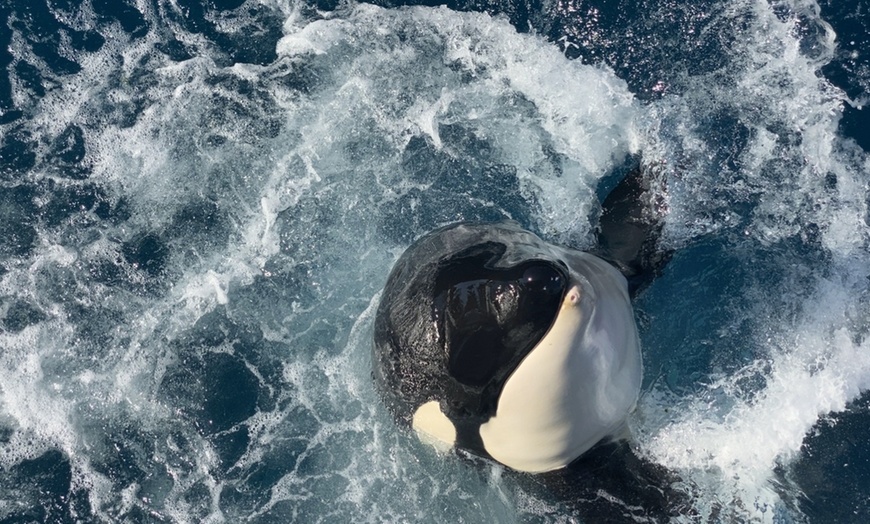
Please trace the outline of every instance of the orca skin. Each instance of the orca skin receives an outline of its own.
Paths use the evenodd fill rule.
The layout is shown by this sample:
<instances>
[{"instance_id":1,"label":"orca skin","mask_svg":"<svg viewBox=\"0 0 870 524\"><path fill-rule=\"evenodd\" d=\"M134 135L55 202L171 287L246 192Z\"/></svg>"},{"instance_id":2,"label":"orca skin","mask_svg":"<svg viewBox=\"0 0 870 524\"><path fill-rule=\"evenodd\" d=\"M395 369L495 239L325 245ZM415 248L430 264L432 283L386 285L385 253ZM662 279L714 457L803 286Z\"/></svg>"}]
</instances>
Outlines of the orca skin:
<instances>
[{"instance_id":1,"label":"orca skin","mask_svg":"<svg viewBox=\"0 0 870 524\"><path fill-rule=\"evenodd\" d=\"M375 377L393 413L445 447L454 445L494 459L516 470L538 472L564 467L602 439L618 431L637 400L641 379L641 356L626 280L613 266L594 255L551 245L512 222L455 224L431 232L414 243L397 262L388 279L375 320ZM425 421L436 416L437 428Z\"/></svg>"},{"instance_id":2,"label":"orca skin","mask_svg":"<svg viewBox=\"0 0 870 524\"><path fill-rule=\"evenodd\" d=\"M668 489L639 482L654 477L676 481L661 468L633 457L627 445L605 444L624 435L625 421L639 396L642 374L640 347L630 299L651 283L672 255L658 245L667 206L655 179L639 169L626 176L604 201L598 227L598 245L589 253L547 243L515 222L480 223L462 222L444 226L421 237L400 256L389 276L374 320L373 375L387 406L400 424L413 427L421 438L441 449L461 449L499 462L516 471L534 473L532 485L548 485L561 496L576 490L577 497L568 497L570 507L584 507L595 490L594 472L583 469L583 464L602 464L601 457L612 456L627 467L621 481L610 485L624 491L628 499L648 498L651 514L672 515L674 506L684 507L684 498Z\"/></svg>"}]
</instances>

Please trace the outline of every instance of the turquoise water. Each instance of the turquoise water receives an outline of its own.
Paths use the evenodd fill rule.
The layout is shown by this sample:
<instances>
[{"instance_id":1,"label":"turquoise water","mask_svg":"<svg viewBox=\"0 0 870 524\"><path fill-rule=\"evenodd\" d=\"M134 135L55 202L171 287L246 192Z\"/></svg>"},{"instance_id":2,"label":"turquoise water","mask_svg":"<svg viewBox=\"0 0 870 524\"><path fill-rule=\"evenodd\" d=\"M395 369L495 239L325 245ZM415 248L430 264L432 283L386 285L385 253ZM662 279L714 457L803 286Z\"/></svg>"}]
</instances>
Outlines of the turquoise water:
<instances>
[{"instance_id":1,"label":"turquoise water","mask_svg":"<svg viewBox=\"0 0 870 524\"><path fill-rule=\"evenodd\" d=\"M413 239L434 227L459 219L513 219L551 241L582 249L591 245L599 197L628 166L641 162L665 173L670 210L663 239L676 252L665 272L636 302L645 362L643 396L630 420L633 455L668 475L633 481L681 493L688 502L675 522L865 522L869 514L867 389L870 385L868 218L868 116L867 5L745 1L696 3L474 2L435 8L270 1L93 2L4 2L0 44L0 486L0 522L89 522L516 522L615 521L658 512L601 485L588 500L571 500L490 463L436 454L394 426L370 383L371 319L390 266Z\"/></svg>"}]
</instances>

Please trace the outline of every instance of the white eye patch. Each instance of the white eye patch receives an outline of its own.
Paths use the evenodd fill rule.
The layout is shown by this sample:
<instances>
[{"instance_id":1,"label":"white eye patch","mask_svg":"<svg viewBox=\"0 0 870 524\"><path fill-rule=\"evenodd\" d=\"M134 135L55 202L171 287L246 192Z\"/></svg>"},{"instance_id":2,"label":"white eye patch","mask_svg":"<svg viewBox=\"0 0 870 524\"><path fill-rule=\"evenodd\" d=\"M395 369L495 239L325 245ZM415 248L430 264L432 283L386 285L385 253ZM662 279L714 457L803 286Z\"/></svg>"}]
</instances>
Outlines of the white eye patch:
<instances>
[{"instance_id":1,"label":"white eye patch","mask_svg":"<svg viewBox=\"0 0 870 524\"><path fill-rule=\"evenodd\" d=\"M412 426L421 441L433 446L437 450L441 452L446 452L455 445L456 437L456 430L453 424L441 410L438 402L433 400L425 403L418 408L414 414L412 421Z\"/></svg>"}]
</instances>

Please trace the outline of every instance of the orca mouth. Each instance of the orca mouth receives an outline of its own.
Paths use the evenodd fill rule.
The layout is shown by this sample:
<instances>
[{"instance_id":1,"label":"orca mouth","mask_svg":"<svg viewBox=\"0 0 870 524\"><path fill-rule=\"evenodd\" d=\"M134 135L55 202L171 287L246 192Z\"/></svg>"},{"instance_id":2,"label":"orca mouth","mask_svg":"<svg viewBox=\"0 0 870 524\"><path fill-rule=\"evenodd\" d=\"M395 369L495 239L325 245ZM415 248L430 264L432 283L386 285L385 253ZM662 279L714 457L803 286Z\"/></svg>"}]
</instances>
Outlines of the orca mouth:
<instances>
[{"instance_id":1,"label":"orca mouth","mask_svg":"<svg viewBox=\"0 0 870 524\"><path fill-rule=\"evenodd\" d=\"M464 394L459 395L470 402L462 402L466 414L483 415L490 411L507 378L546 334L555 320L569 284L568 270L562 263L541 259L532 259L508 268L496 266L506 249L503 243L487 242L469 248L442 262L436 272L432 313L437 329L438 343L446 354L448 371Z\"/></svg>"}]
</instances>

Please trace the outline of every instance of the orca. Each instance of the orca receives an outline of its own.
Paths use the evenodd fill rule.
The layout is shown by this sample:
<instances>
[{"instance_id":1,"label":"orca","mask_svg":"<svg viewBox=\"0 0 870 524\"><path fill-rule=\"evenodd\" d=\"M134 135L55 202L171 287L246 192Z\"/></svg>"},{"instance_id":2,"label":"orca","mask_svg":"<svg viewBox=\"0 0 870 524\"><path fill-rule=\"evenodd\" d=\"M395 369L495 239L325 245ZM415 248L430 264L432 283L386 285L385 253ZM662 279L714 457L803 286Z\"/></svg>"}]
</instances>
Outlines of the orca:
<instances>
[{"instance_id":1,"label":"orca","mask_svg":"<svg viewBox=\"0 0 870 524\"><path fill-rule=\"evenodd\" d=\"M419 238L403 253L389 273L375 317L372 375L389 409L400 423L411 427L425 441L441 449L464 449L522 472L541 473L564 468L601 442L624 434L625 420L636 404L642 381L642 359L631 299L658 275L671 255L658 244L666 208L660 183L638 168L624 178L602 203L596 247L588 252L551 244L512 221L489 223L461 222L444 226Z\"/></svg>"}]
</instances>

